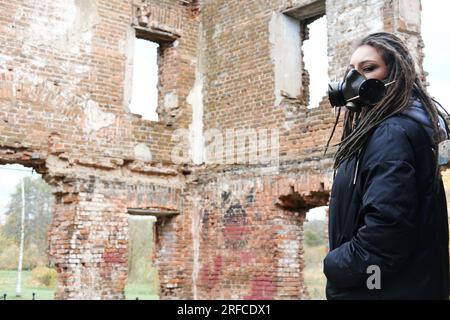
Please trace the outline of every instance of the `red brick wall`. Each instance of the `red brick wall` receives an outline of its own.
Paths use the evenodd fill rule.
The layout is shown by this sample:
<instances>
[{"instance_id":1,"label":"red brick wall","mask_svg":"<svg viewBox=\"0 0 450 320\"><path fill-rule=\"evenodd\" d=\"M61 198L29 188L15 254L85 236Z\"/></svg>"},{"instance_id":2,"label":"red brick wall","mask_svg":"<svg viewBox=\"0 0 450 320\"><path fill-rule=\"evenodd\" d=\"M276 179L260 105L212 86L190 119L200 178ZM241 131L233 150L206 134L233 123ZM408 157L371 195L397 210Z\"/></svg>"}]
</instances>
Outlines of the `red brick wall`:
<instances>
[{"instance_id":1,"label":"red brick wall","mask_svg":"<svg viewBox=\"0 0 450 320\"><path fill-rule=\"evenodd\" d=\"M201 188L189 192L189 197L194 202L193 209L190 213L193 220L193 240L194 254L193 273L194 298L203 299L308 299L308 293L304 284L302 272L304 266L303 253L303 225L306 209L297 209L301 212L290 211L280 205L279 197L293 193L304 194L320 185L320 181L325 181L329 178L325 176L309 176L306 171L303 179L289 179L287 175L261 177L257 172L242 172L237 176L235 171L214 176L204 174L201 178ZM329 195L324 191L321 204L326 204ZM306 200L305 207L315 206ZM315 205L321 205L316 201Z\"/></svg>"},{"instance_id":2,"label":"red brick wall","mask_svg":"<svg viewBox=\"0 0 450 320\"><path fill-rule=\"evenodd\" d=\"M160 93L175 92L179 98L179 115L175 124L170 128L163 122L151 122L125 111L124 96L126 88L127 58L132 54L127 47L136 9L130 1L23 1L14 2L0 1L0 7L0 58L0 163L19 163L36 168L53 188L56 201L50 235L50 253L56 263L59 275L58 298L98 299L122 298L127 269L127 207L179 208L179 201L183 178L169 157L176 142L172 142L172 133L177 128L187 127L190 122L190 111L185 99L193 84L195 66L192 62L196 55L198 15L178 1L152 1L159 9L159 14L151 17L152 26L168 32L178 32L178 43L165 44ZM171 185L178 193L172 197L170 190L160 194L157 204L145 200L132 202L128 197L130 192L145 185L150 185L149 194L155 193L154 188ZM135 148L143 145L147 150L143 157Z\"/></svg>"}]
</instances>

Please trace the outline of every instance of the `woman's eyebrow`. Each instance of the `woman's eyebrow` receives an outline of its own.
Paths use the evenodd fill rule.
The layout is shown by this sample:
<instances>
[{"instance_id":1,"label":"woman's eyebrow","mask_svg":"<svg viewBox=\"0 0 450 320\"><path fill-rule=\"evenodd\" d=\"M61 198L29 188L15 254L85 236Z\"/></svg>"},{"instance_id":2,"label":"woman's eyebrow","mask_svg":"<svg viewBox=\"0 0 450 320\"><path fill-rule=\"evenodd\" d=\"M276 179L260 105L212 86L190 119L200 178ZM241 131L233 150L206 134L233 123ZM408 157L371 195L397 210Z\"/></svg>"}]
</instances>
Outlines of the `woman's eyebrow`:
<instances>
[{"instance_id":1,"label":"woman's eyebrow","mask_svg":"<svg viewBox=\"0 0 450 320\"><path fill-rule=\"evenodd\" d=\"M358 63L358 65L362 65L367 63L369 62L377 64L378 63L374 60L367 59L369 60L365 60ZM348 66L353 68L356 67L352 64L351 64Z\"/></svg>"}]
</instances>

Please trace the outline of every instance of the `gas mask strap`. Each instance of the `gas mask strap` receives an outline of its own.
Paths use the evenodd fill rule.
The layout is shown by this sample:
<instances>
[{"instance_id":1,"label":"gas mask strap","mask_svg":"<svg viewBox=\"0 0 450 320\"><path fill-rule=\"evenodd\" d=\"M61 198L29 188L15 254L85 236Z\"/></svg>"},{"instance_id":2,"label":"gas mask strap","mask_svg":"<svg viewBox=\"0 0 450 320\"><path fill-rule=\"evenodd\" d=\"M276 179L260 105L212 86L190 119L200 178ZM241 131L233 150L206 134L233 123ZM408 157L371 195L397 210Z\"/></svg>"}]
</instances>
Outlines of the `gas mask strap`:
<instances>
[{"instance_id":1,"label":"gas mask strap","mask_svg":"<svg viewBox=\"0 0 450 320\"><path fill-rule=\"evenodd\" d=\"M333 129L329 138L326 145L323 156L325 156L326 153L328 149L329 145L330 142L333 136L338 122L340 117L341 109L342 108L338 108L338 113L335 122L333 126Z\"/></svg>"}]
</instances>

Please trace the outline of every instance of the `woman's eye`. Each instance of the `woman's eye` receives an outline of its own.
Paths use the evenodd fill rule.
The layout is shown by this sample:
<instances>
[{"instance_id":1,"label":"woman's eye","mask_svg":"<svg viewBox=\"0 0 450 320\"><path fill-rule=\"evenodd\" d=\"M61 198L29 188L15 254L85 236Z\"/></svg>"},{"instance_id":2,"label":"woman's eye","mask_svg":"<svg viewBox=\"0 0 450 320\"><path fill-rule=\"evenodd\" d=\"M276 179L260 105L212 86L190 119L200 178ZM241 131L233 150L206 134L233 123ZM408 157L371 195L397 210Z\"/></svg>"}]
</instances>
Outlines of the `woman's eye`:
<instances>
[{"instance_id":1,"label":"woman's eye","mask_svg":"<svg viewBox=\"0 0 450 320\"><path fill-rule=\"evenodd\" d=\"M368 67L364 67L363 70L365 72L371 72L375 70L376 68L376 66L366 66Z\"/></svg>"}]
</instances>

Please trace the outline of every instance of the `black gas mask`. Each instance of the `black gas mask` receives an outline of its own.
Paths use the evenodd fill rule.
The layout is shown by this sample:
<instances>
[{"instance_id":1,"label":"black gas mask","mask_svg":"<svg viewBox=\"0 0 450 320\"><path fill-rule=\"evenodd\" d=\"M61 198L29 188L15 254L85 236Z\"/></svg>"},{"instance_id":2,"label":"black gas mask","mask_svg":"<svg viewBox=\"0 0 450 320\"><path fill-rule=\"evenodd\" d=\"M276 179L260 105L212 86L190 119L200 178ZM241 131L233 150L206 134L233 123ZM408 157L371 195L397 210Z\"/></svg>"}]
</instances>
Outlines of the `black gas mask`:
<instances>
[{"instance_id":1,"label":"black gas mask","mask_svg":"<svg viewBox=\"0 0 450 320\"><path fill-rule=\"evenodd\" d=\"M363 106L372 106L382 100L386 92L386 87L394 82L392 82L385 84L380 80L376 79L367 79L355 69L351 69L347 74L343 82L334 82L329 84L328 96L332 107L347 107L350 111L359 112Z\"/></svg>"}]
</instances>

